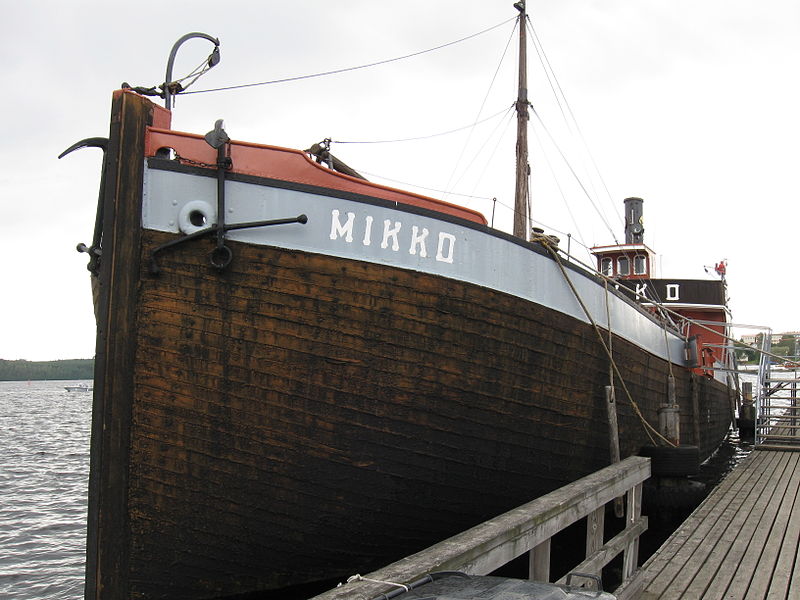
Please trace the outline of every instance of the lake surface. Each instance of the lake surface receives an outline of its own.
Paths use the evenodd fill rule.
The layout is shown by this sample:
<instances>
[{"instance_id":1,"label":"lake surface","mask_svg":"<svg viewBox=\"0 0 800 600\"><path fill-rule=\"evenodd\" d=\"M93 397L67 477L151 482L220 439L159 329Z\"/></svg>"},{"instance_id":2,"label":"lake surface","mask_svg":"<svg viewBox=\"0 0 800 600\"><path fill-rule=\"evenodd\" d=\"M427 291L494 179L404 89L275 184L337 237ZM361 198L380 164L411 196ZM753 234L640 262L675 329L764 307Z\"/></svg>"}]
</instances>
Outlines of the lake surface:
<instances>
[{"instance_id":1,"label":"lake surface","mask_svg":"<svg viewBox=\"0 0 800 600\"><path fill-rule=\"evenodd\" d=\"M80 382L46 381L0 382L0 598L26 599L76 599L83 598L90 429L92 394L84 392L67 392L63 386Z\"/></svg>"}]
</instances>

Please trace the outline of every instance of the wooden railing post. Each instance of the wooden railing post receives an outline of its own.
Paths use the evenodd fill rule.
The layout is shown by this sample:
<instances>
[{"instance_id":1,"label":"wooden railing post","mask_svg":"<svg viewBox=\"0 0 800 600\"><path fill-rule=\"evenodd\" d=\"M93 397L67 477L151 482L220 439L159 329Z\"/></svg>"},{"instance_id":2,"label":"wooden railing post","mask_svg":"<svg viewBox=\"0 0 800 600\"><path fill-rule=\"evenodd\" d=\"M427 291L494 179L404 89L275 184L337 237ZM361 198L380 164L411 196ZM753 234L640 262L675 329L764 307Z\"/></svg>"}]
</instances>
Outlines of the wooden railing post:
<instances>
[{"instance_id":1,"label":"wooden railing post","mask_svg":"<svg viewBox=\"0 0 800 600\"><path fill-rule=\"evenodd\" d=\"M529 554L530 558L529 579L537 581L550 582L550 562L551 538L548 538L532 549Z\"/></svg>"},{"instance_id":2,"label":"wooden railing post","mask_svg":"<svg viewBox=\"0 0 800 600\"><path fill-rule=\"evenodd\" d=\"M604 533L605 505L599 507L587 516L586 552L585 557L587 558L602 548L604 541ZM591 573L598 575L601 573Z\"/></svg>"},{"instance_id":3,"label":"wooden railing post","mask_svg":"<svg viewBox=\"0 0 800 600\"><path fill-rule=\"evenodd\" d=\"M605 391L607 414L609 422L610 456L611 463L616 465L620 460L619 431L614 387L610 386L606 386ZM624 517L623 497L615 498L614 505L615 516L618 518Z\"/></svg>"},{"instance_id":4,"label":"wooden railing post","mask_svg":"<svg viewBox=\"0 0 800 600\"><path fill-rule=\"evenodd\" d=\"M627 504L626 529L634 526L641 518L642 496L643 484L639 483L628 492ZM631 577L635 571L638 565L638 560L639 538L637 537L628 543L624 551L623 566L623 581Z\"/></svg>"}]
</instances>

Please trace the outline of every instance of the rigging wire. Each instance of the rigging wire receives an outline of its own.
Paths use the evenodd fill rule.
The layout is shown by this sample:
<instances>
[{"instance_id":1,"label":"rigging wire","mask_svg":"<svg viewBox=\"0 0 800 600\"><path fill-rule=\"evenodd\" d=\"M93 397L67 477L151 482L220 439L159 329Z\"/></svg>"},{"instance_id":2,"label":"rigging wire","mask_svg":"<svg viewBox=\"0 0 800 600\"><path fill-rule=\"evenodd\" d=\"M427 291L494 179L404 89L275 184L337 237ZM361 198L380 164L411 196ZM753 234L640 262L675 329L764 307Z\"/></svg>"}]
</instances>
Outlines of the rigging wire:
<instances>
[{"instance_id":1,"label":"rigging wire","mask_svg":"<svg viewBox=\"0 0 800 600\"><path fill-rule=\"evenodd\" d=\"M504 61L514 35L518 20L514 18L514 26L511 31L501 56L491 80L488 86L475 119L477 121L480 117L490 93L496 81L497 76ZM451 183L461 160L465 153L472 136L473 130L471 130L469 135L463 145L460 153L454 164L454 168L449 177L445 188L449 190L451 187ZM457 185L466 172L466 167L461 175L453 185Z\"/></svg>"},{"instance_id":2,"label":"rigging wire","mask_svg":"<svg viewBox=\"0 0 800 600\"><path fill-rule=\"evenodd\" d=\"M500 125L501 125L505 122L507 130L509 124L512 122L513 118L506 118L505 120L500 122L481 145L474 154L473 158L466 165L461 175L453 185L454 186L458 185L467 173L489 143L492 137L497 131ZM513 112L514 108L512 104L507 110L507 117L513 117ZM491 155L493 155L503 138L504 137L500 136ZM483 174L488 166L489 162L488 160L484 162L484 167L481 173ZM473 191L477 186L479 181L476 181L473 187ZM448 183L446 189L451 190L452 188Z\"/></svg>"},{"instance_id":3,"label":"rigging wire","mask_svg":"<svg viewBox=\"0 0 800 600\"><path fill-rule=\"evenodd\" d=\"M549 60L542 44L529 16L527 23L540 62L565 123L572 134L577 136L581 143L602 186L616 216L624 226L624 220L620 215L618 207L613 202L613 198L595 160L584 135L567 99L562 87ZM589 182L594 192L594 184L590 177Z\"/></svg>"},{"instance_id":4,"label":"rigging wire","mask_svg":"<svg viewBox=\"0 0 800 600\"><path fill-rule=\"evenodd\" d=\"M505 125L502 132L498 135L497 140L493 148L484 162L484 165L472 188L474 191L482 180L487 170L499 148L501 143L505 137L506 133L511 125L514 121L514 112L515 108L513 104L507 109L505 121L504 119ZM502 121L490 135L485 144L484 145L488 144L489 140L497 131L502 123Z\"/></svg>"},{"instance_id":5,"label":"rigging wire","mask_svg":"<svg viewBox=\"0 0 800 600\"><path fill-rule=\"evenodd\" d=\"M547 166L551 174L553 180L558 190L564 204L569 214L582 246L584 238L569 202L567 200L566 196L557 176L556 175L552 164L546 152L545 151L541 140L534 128L534 136Z\"/></svg>"},{"instance_id":6,"label":"rigging wire","mask_svg":"<svg viewBox=\"0 0 800 600\"><path fill-rule=\"evenodd\" d=\"M538 57L549 86L570 136L573 138L577 135L572 125L578 126L575 118L569 119L565 110L565 104L568 108L566 98L541 44L537 36L529 17L526 24L533 42L533 45ZM592 177L587 177L588 184L591 188L592 195L597 196ZM565 205L568 205L566 197L562 194ZM581 162L584 172L586 171L585 166L582 159ZM571 209L567 206L571 216L572 214Z\"/></svg>"},{"instance_id":7,"label":"rigging wire","mask_svg":"<svg viewBox=\"0 0 800 600\"><path fill-rule=\"evenodd\" d=\"M201 63L185 76L168 83L176 83L180 84L190 78L192 78L192 80L184 86L182 86L181 94L200 77L213 67L209 64L209 59L204 59Z\"/></svg>"},{"instance_id":8,"label":"rigging wire","mask_svg":"<svg viewBox=\"0 0 800 600\"><path fill-rule=\"evenodd\" d=\"M343 144L372 144L393 143L424 140L459 132L468 129L473 128L477 125L484 123L508 112L508 107L491 115L483 119L467 125L457 128L437 133L432 134L406 138L379 140L331 140L332 143Z\"/></svg>"},{"instance_id":9,"label":"rigging wire","mask_svg":"<svg viewBox=\"0 0 800 600\"><path fill-rule=\"evenodd\" d=\"M526 24L538 57L549 86L565 124L571 136L575 137L580 130L574 115L569 107L566 97L541 43L529 17ZM594 187L594 183L591 177L587 177L589 186L591 187L593 195L597 195Z\"/></svg>"},{"instance_id":10,"label":"rigging wire","mask_svg":"<svg viewBox=\"0 0 800 600\"><path fill-rule=\"evenodd\" d=\"M589 192L586 188L562 150L548 130L541 117L533 106L530 105L531 110L537 119L550 140L564 161L569 170L604 224L611 234L614 240L616 245L619 245L617 238L605 217L602 213Z\"/></svg>"},{"instance_id":11,"label":"rigging wire","mask_svg":"<svg viewBox=\"0 0 800 600\"><path fill-rule=\"evenodd\" d=\"M512 20L516 20L516 16L493 26L478 32L434 47L404 55L360 65L336 69L327 71L304 75L246 84L242 84L202 90L198 90L185 93L192 94L226 91L266 85L278 84L344 73L362 69L369 68L403 60L439 50L474 38L503 26Z\"/></svg>"},{"instance_id":12,"label":"rigging wire","mask_svg":"<svg viewBox=\"0 0 800 600\"><path fill-rule=\"evenodd\" d=\"M343 73L378 66L411 58L448 47L471 39L499 28L514 20L514 25L479 111L478 118L483 111L488 95L494 84L501 66L505 59L512 38L517 26L517 18L513 17L493 26L467 36L423 50L396 57L359 65L310 74L253 83L190 91L184 89L183 94L196 94L230 90L289 82ZM547 76L549 83L565 121L569 124L566 114L569 114L585 146L587 146L576 120L557 79L529 17L526 24L529 28L535 42L534 46ZM508 111L504 110L483 119L478 119L471 125L443 132L422 136L389 140L358 141L336 140L336 143L387 143L419 140L446 135L467 129L473 129L477 125L490 120ZM613 233L607 221L600 211L586 188L580 181L575 171L568 162L564 154L556 144L539 115L534 109L534 113L551 139L585 194L589 199L605 225ZM455 174L454 169L444 191L434 190L447 195L451 194L464 197L484 198L450 191L450 184ZM182 80L195 76L190 85L205 71L198 72L203 66L205 62ZM468 138L456 163L460 162L469 142ZM414 186L423 189L432 189L421 186ZM599 174L596 164L592 158L593 163ZM485 148L487 142L480 148ZM564 195L559 185L559 191ZM570 215L575 221L570 209ZM477 155L470 163L477 159Z\"/></svg>"},{"instance_id":13,"label":"rigging wire","mask_svg":"<svg viewBox=\"0 0 800 600\"><path fill-rule=\"evenodd\" d=\"M470 129L470 134L464 145L451 175L444 190L436 189L396 180L364 171L362 173L392 182L442 194L444 196L453 195L468 198L489 199L482 196L453 192L451 184L458 164L463 157L476 126L496 118L501 115L509 115L513 109L512 105L485 118L480 118L507 54L516 26L511 32L480 107L475 121L469 125L433 134L405 138L378 140L332 140L333 143L348 144L366 144L393 143L423 140L446 135ZM507 119L501 119L480 147L455 184L460 181L490 142L502 125L507 123ZM501 137L490 154L490 159L494 154L502 138ZM485 164L480 175L484 173L489 164ZM472 190L477 187L477 181Z\"/></svg>"},{"instance_id":14,"label":"rigging wire","mask_svg":"<svg viewBox=\"0 0 800 600\"><path fill-rule=\"evenodd\" d=\"M390 178L377 173L373 173L359 169L359 172L364 175L407 187L411 187L441 194L448 194L446 191L441 189L428 187L405 181ZM482 200L491 200L494 198L487 196L473 195L453 192L449 192L449 194L462 197L466 198Z\"/></svg>"},{"instance_id":15,"label":"rigging wire","mask_svg":"<svg viewBox=\"0 0 800 600\"><path fill-rule=\"evenodd\" d=\"M422 140L454 133L468 129L496 118L502 115L506 117L498 122L482 147L484 148L505 122L506 130L511 120L507 117L513 113L513 104L509 107L473 124L443 132L417 137L392 140L360 141L347 141L331 140L331 143L348 144L367 144L390 143ZM470 199L493 200L490 197L451 191L428 187L413 183L392 178L360 169L360 172L364 175L407 187L411 187L439 194L443 197L449 195ZM472 189L474 191L497 150L504 135L501 134L489 156L479 177Z\"/></svg>"}]
</instances>

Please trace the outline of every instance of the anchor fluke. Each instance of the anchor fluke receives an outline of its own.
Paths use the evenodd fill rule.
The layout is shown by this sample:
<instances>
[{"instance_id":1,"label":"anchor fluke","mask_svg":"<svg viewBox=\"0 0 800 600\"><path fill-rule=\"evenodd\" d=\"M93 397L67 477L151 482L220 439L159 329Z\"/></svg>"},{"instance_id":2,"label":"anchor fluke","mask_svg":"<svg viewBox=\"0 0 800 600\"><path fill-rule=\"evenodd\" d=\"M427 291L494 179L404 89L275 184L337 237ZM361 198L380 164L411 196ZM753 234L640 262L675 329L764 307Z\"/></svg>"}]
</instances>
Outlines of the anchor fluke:
<instances>
[{"instance_id":1,"label":"anchor fluke","mask_svg":"<svg viewBox=\"0 0 800 600\"><path fill-rule=\"evenodd\" d=\"M109 141L108 138L102 137L89 137L91 138L86 138L75 143L58 155L59 159L76 150L86 147L96 147L100 148L105 152L107 149Z\"/></svg>"}]
</instances>

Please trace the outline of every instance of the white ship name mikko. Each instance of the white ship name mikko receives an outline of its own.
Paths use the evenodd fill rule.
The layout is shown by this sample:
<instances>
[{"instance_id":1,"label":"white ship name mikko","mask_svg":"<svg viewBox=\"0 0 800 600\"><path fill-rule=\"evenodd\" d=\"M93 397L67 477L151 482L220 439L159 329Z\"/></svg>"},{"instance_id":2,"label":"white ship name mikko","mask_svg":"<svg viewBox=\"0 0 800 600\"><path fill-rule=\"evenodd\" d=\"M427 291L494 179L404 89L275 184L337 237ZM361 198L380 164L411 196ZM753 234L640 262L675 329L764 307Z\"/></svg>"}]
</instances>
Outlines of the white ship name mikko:
<instances>
[{"instance_id":1,"label":"white ship name mikko","mask_svg":"<svg viewBox=\"0 0 800 600\"><path fill-rule=\"evenodd\" d=\"M358 219L353 211L342 215L338 209L333 209L332 214L330 236L331 240L341 239L348 243L360 243L367 247L377 243L381 249L397 252L404 251L411 255L426 258L430 257L440 262L453 263L456 236L442 231L432 234L428 228L415 225L406 228L401 221L385 220L376 222L370 214Z\"/></svg>"}]
</instances>

